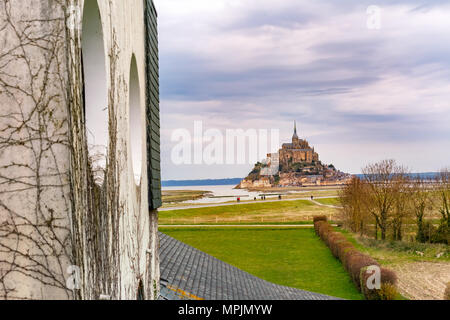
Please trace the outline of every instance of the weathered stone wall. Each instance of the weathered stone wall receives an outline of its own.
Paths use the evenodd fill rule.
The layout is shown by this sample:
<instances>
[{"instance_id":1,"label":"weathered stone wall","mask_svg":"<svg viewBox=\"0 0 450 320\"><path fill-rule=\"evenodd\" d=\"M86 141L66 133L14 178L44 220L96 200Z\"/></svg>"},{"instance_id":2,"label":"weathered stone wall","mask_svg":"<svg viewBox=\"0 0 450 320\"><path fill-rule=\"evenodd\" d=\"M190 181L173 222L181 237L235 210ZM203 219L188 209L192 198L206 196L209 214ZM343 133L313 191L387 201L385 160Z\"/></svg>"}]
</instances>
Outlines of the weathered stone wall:
<instances>
[{"instance_id":1,"label":"weathered stone wall","mask_svg":"<svg viewBox=\"0 0 450 320\"><path fill-rule=\"evenodd\" d=\"M0 299L97 299L101 297L115 299L136 299L140 282L146 299L156 298L159 288L158 244L156 211L149 214L147 166L142 166L141 185L135 186L129 146L129 85L131 58L135 56L138 69L143 121L145 125L145 51L144 0L113 1L109 0L98 0L104 34L108 93L109 140L104 182L100 185L95 183L88 152L85 123L85 107L83 97L83 72L81 62L81 16L84 0L5 0L0 3ZM145 152L141 163L147 164L147 156ZM144 145L146 132L142 130Z\"/></svg>"},{"instance_id":2,"label":"weathered stone wall","mask_svg":"<svg viewBox=\"0 0 450 320\"><path fill-rule=\"evenodd\" d=\"M67 90L64 10L56 1L0 1L0 276L0 299L72 298L72 293L66 289L65 271L72 262L72 243L70 234L71 204L69 175L70 165L70 144L68 132Z\"/></svg>"}]
</instances>

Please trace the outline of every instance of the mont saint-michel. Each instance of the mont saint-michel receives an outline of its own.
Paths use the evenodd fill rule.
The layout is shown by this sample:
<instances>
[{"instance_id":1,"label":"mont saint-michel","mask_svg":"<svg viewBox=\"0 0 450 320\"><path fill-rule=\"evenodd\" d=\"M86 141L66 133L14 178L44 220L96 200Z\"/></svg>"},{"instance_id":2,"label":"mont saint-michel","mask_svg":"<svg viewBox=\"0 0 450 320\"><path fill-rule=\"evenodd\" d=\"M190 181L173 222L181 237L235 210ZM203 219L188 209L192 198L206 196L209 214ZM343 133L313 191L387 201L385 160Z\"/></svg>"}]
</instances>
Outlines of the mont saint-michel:
<instances>
[{"instance_id":1,"label":"mont saint-michel","mask_svg":"<svg viewBox=\"0 0 450 320\"><path fill-rule=\"evenodd\" d=\"M347 183L351 177L349 174L342 172L335 168L333 164L326 165L320 161L319 155L306 139L300 139L297 133L297 129L296 122L294 122L294 131L291 143L284 143L277 153L270 153L263 161L256 163L253 169L246 178L244 178L236 188L259 188L282 187L297 187L342 185Z\"/></svg>"}]
</instances>

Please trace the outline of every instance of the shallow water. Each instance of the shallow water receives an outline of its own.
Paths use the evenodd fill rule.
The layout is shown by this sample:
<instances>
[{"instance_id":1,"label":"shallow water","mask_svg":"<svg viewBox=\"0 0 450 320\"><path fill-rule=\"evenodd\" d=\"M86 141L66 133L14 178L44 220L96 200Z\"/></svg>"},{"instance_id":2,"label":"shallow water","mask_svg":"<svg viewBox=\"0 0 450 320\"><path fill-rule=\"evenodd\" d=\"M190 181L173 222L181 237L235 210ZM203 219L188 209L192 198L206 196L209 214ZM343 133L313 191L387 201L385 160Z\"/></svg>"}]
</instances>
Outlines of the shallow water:
<instances>
[{"instance_id":1,"label":"shallow water","mask_svg":"<svg viewBox=\"0 0 450 320\"><path fill-rule=\"evenodd\" d=\"M188 186L166 187L162 187L162 191L177 190L194 190L209 191L213 193L213 197L205 197L200 199L194 200L190 200L182 202L188 204L221 203L233 201L237 201L237 198L240 197L242 201L248 200L252 200L256 197L258 200L262 194L270 194L274 192L265 193L263 192L256 192L250 191L243 189L234 189L235 185L218 185L216 186ZM273 199L279 197L276 195L267 195L265 199ZM298 191L292 192L284 192L283 194L294 193L303 193L307 191Z\"/></svg>"}]
</instances>

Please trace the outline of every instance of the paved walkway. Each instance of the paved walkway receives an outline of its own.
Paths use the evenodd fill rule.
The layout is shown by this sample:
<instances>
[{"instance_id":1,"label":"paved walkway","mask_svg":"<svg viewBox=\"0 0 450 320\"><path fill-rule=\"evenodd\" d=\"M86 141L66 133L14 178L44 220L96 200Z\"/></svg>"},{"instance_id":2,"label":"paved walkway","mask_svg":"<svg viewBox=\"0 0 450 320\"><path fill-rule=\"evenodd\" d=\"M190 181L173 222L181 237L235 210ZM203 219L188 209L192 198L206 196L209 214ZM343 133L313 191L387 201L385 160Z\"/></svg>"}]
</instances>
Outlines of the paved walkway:
<instances>
[{"instance_id":1,"label":"paved walkway","mask_svg":"<svg viewBox=\"0 0 450 320\"><path fill-rule=\"evenodd\" d=\"M324 205L310 199L310 197L305 197L301 198L286 199L278 200L280 199L268 200L247 201L241 202L223 203L219 203L199 205L195 205L175 207L160 208L158 211L163 211L182 210L213 207L227 206L242 205L246 205L258 203L262 203L279 202L290 201L307 200L312 201L317 204L324 206L328 206L329 205ZM325 196L321 197L314 197L314 199L321 199L338 198L338 196Z\"/></svg>"}]
</instances>

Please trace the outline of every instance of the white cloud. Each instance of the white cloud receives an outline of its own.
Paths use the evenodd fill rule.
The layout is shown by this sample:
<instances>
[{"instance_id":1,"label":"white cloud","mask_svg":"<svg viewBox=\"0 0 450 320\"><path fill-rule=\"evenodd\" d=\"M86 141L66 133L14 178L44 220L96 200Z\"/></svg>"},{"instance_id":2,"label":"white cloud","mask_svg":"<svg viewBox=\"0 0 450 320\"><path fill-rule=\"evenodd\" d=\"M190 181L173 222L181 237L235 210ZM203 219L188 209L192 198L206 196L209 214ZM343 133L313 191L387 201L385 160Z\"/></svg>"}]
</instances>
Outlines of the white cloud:
<instances>
[{"instance_id":1,"label":"white cloud","mask_svg":"<svg viewBox=\"0 0 450 320\"><path fill-rule=\"evenodd\" d=\"M326 160L352 172L358 172L362 166L376 158L394 157L418 171L436 170L450 163L449 135L450 107L450 5L435 0L421 7L421 1L378 1L382 11L381 30L366 29L366 3L359 1L241 0L156 0L159 18L161 61L161 98L163 153L163 161L170 161L170 133L177 128L192 127L194 120L202 120L210 128L280 128L282 139L289 139L293 119L299 121L301 132L309 138ZM224 177L244 175L249 168L244 166L214 167L179 168L167 163L163 165L163 177L168 178Z\"/></svg>"}]
</instances>

